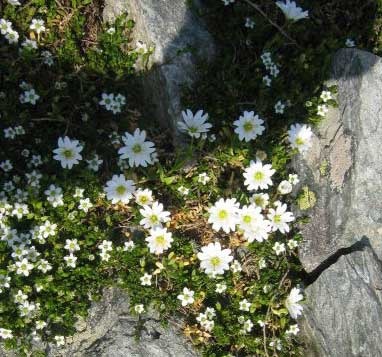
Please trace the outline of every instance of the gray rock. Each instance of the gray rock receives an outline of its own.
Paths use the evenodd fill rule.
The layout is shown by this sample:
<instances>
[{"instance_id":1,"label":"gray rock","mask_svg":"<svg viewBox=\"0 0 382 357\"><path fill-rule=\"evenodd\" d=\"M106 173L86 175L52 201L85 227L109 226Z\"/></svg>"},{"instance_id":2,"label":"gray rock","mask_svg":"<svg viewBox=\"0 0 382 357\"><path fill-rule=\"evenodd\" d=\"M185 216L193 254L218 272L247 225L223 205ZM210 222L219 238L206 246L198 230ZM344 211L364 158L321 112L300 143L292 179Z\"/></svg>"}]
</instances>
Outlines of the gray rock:
<instances>
[{"instance_id":1,"label":"gray rock","mask_svg":"<svg viewBox=\"0 0 382 357\"><path fill-rule=\"evenodd\" d=\"M154 47L154 51L150 58L146 74L143 77L143 90L147 107L152 110L148 111L163 125L171 129L175 137L179 134L175 123L180 120L182 111L181 100L182 88L192 85L197 77L196 61L209 61L213 58L215 51L213 40L200 19L191 9L188 1L184 0L106 0L104 12L104 19L109 22L117 15L123 11L127 11L129 15L135 22L133 37L138 41L143 41L147 46ZM194 8L202 8L198 1L194 1Z\"/></svg>"},{"instance_id":2,"label":"gray rock","mask_svg":"<svg viewBox=\"0 0 382 357\"><path fill-rule=\"evenodd\" d=\"M162 327L154 312L143 314L139 324L142 328L138 328L138 317L129 314L129 301L127 296L122 290L115 288L109 288L104 291L103 299L99 302L93 303L86 321L79 321L76 327L78 331L74 336L66 339L66 345L60 348L51 345L44 348L39 346L45 353L47 357L152 357L194 357L198 355L172 320L167 328ZM17 357L16 353L10 352L0 352L1 357Z\"/></svg>"},{"instance_id":3,"label":"gray rock","mask_svg":"<svg viewBox=\"0 0 382 357\"><path fill-rule=\"evenodd\" d=\"M307 340L310 355L334 357L353 356L382 356L382 345L379 340L382 335L382 301L381 288L382 264L382 180L382 59L369 53L354 49L343 49L336 54L333 61L333 79L331 83L338 85L338 98L339 108L331 110L317 129L312 149L304 158L298 157L293 164L300 177L302 185L307 185L316 195L318 203L308 212L310 223L300 226L304 238L299 253L303 266L310 275L311 284L306 289L306 306L302 323Z\"/></svg>"}]
</instances>

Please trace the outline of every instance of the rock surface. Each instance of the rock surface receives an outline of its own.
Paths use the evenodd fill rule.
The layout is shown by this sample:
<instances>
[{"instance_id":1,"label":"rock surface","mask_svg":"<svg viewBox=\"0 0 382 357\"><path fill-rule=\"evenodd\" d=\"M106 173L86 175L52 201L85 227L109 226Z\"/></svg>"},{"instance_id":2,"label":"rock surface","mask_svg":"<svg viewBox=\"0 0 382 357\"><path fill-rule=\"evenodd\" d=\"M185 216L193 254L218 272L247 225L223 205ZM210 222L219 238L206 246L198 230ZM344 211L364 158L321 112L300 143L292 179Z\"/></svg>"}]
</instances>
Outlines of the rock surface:
<instances>
[{"instance_id":1,"label":"rock surface","mask_svg":"<svg viewBox=\"0 0 382 357\"><path fill-rule=\"evenodd\" d=\"M163 328L154 314L143 314L141 322L145 322L138 333L137 328L138 317L129 314L129 300L124 292L115 288L105 289L103 300L92 305L87 320L78 323L77 328L78 332L72 337L66 339L66 345L62 348L51 346L44 349L46 357L152 357L194 357L198 355L186 340L180 331L170 322L168 328ZM14 353L0 352L0 357L17 357ZM140 335L139 341L135 338Z\"/></svg>"},{"instance_id":2,"label":"rock surface","mask_svg":"<svg viewBox=\"0 0 382 357\"><path fill-rule=\"evenodd\" d=\"M196 61L208 61L213 58L215 51L213 40L201 21L192 11L188 1L184 0L107 0L104 11L104 20L109 21L122 12L127 11L129 15L135 22L133 37L138 41L142 41L149 47L154 47L154 51L150 58L147 71L142 80L145 96L145 100L151 113L166 127L170 127L175 137L180 134L177 131L176 122L180 120L182 108L181 103L181 96L182 88L192 85L197 76ZM198 1L193 1L195 8L201 7Z\"/></svg>"},{"instance_id":3,"label":"rock surface","mask_svg":"<svg viewBox=\"0 0 382 357\"><path fill-rule=\"evenodd\" d=\"M310 284L306 289L306 302L302 327L308 341L308 355L330 357L357 356L382 356L382 346L380 339L382 332L382 159L382 59L369 53L354 49L343 49L335 55L333 63L333 84L338 85L338 98L339 108L330 111L317 130L312 149L304 158L299 158L293 163L303 185L307 185L316 194L317 203L308 213L311 221L301 227L304 239L300 249L300 258L305 269L310 275Z\"/></svg>"}]
</instances>

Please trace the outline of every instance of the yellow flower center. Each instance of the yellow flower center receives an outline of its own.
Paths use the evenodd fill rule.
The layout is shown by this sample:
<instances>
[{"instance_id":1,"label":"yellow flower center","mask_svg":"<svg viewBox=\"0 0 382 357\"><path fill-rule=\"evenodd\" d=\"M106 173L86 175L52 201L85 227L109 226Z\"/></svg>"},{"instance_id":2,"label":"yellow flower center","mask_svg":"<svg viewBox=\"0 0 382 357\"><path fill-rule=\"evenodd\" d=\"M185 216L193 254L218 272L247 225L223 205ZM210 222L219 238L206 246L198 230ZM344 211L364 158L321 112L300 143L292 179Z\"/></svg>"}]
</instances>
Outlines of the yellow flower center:
<instances>
[{"instance_id":1,"label":"yellow flower center","mask_svg":"<svg viewBox=\"0 0 382 357\"><path fill-rule=\"evenodd\" d=\"M223 219L222 220L227 218L228 216L228 212L225 210L220 210L218 214L219 219Z\"/></svg>"},{"instance_id":2,"label":"yellow flower center","mask_svg":"<svg viewBox=\"0 0 382 357\"><path fill-rule=\"evenodd\" d=\"M157 244L162 246L166 244L165 243L166 241L164 236L162 234L161 236L157 236L156 239L155 238Z\"/></svg>"},{"instance_id":3,"label":"yellow flower center","mask_svg":"<svg viewBox=\"0 0 382 357\"><path fill-rule=\"evenodd\" d=\"M65 149L64 151L63 149L63 153L62 151L64 157L67 159L69 159L73 158L74 154L73 156L73 151L70 149Z\"/></svg>"},{"instance_id":4,"label":"yellow flower center","mask_svg":"<svg viewBox=\"0 0 382 357\"><path fill-rule=\"evenodd\" d=\"M217 267L219 264L220 266L221 260L219 257L212 257L210 261L210 262L213 267Z\"/></svg>"},{"instance_id":5,"label":"yellow flower center","mask_svg":"<svg viewBox=\"0 0 382 357\"><path fill-rule=\"evenodd\" d=\"M255 172L254 176L254 180L256 181L260 181L264 179L264 173L260 171L256 171L258 172Z\"/></svg>"},{"instance_id":6,"label":"yellow flower center","mask_svg":"<svg viewBox=\"0 0 382 357\"><path fill-rule=\"evenodd\" d=\"M123 195L126 191L126 187L122 185L121 185L116 188L116 192L120 195Z\"/></svg>"},{"instance_id":7,"label":"yellow flower center","mask_svg":"<svg viewBox=\"0 0 382 357\"><path fill-rule=\"evenodd\" d=\"M136 154L140 153L141 151L142 153L142 148L140 144L136 144L132 147L132 151Z\"/></svg>"},{"instance_id":8,"label":"yellow flower center","mask_svg":"<svg viewBox=\"0 0 382 357\"><path fill-rule=\"evenodd\" d=\"M273 219L274 222L276 223L280 223L281 221L281 215L275 215Z\"/></svg>"},{"instance_id":9,"label":"yellow flower center","mask_svg":"<svg viewBox=\"0 0 382 357\"><path fill-rule=\"evenodd\" d=\"M246 214L243 218L243 222L247 224L248 224L252 221L251 216L247 215Z\"/></svg>"},{"instance_id":10,"label":"yellow flower center","mask_svg":"<svg viewBox=\"0 0 382 357\"><path fill-rule=\"evenodd\" d=\"M253 124L251 122L247 122L243 125L244 131L245 131L247 132L252 130L253 128Z\"/></svg>"},{"instance_id":11,"label":"yellow flower center","mask_svg":"<svg viewBox=\"0 0 382 357\"><path fill-rule=\"evenodd\" d=\"M305 143L303 139L299 137L297 137L295 142L297 146L300 146L304 144Z\"/></svg>"}]
</instances>

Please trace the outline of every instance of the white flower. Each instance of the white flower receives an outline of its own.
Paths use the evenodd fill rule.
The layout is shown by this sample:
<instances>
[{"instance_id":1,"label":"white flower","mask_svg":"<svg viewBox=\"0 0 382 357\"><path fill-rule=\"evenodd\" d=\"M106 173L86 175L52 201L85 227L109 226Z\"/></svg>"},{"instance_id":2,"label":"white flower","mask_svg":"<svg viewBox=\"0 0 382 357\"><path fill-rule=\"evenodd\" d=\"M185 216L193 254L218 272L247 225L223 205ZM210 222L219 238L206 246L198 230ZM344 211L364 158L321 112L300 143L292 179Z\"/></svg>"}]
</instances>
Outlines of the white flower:
<instances>
[{"instance_id":1,"label":"white flower","mask_svg":"<svg viewBox=\"0 0 382 357\"><path fill-rule=\"evenodd\" d=\"M37 267L37 269L44 273L44 274L50 270L52 269L52 267L47 260L43 259L41 259L38 264Z\"/></svg>"},{"instance_id":2,"label":"white flower","mask_svg":"<svg viewBox=\"0 0 382 357\"><path fill-rule=\"evenodd\" d=\"M300 330L299 329L298 325L296 324L293 325L292 324L286 332L286 334L291 335L289 334L297 335Z\"/></svg>"},{"instance_id":3,"label":"white flower","mask_svg":"<svg viewBox=\"0 0 382 357\"><path fill-rule=\"evenodd\" d=\"M103 251L107 252L112 250L112 243L111 241L103 240L101 244L97 247L102 251Z\"/></svg>"},{"instance_id":4,"label":"white flower","mask_svg":"<svg viewBox=\"0 0 382 357\"><path fill-rule=\"evenodd\" d=\"M243 324L243 330L246 332L251 332L252 329L254 325L250 319L247 319Z\"/></svg>"},{"instance_id":5,"label":"white flower","mask_svg":"<svg viewBox=\"0 0 382 357\"><path fill-rule=\"evenodd\" d=\"M255 205L263 209L265 209L269 203L269 195L265 193L256 193L258 194L253 194L250 198L250 202Z\"/></svg>"},{"instance_id":6,"label":"white flower","mask_svg":"<svg viewBox=\"0 0 382 357\"><path fill-rule=\"evenodd\" d=\"M151 284L152 275L145 273L140 279L142 287L143 286L151 286L152 282Z\"/></svg>"},{"instance_id":7,"label":"white flower","mask_svg":"<svg viewBox=\"0 0 382 357\"><path fill-rule=\"evenodd\" d=\"M268 87L270 87L272 82L272 78L267 75L266 74L263 78L263 83Z\"/></svg>"},{"instance_id":8,"label":"white flower","mask_svg":"<svg viewBox=\"0 0 382 357\"><path fill-rule=\"evenodd\" d=\"M270 65L269 69L270 73L273 77L277 77L279 75L280 71L277 65L275 64L271 64L273 65ZM280 104L282 103L280 102L279 102ZM285 105L284 106L285 108Z\"/></svg>"},{"instance_id":9,"label":"white flower","mask_svg":"<svg viewBox=\"0 0 382 357\"><path fill-rule=\"evenodd\" d=\"M330 91L325 91L325 90L321 93L320 97L324 102L328 102L326 101L333 99L333 97Z\"/></svg>"},{"instance_id":10,"label":"white flower","mask_svg":"<svg viewBox=\"0 0 382 357\"><path fill-rule=\"evenodd\" d=\"M249 311L251 306L251 302L250 304L247 299L244 299L239 302L239 310L244 311Z\"/></svg>"},{"instance_id":11,"label":"white flower","mask_svg":"<svg viewBox=\"0 0 382 357\"><path fill-rule=\"evenodd\" d=\"M20 290L18 290L17 294L14 295L14 302L18 304L21 304L28 299L28 296L25 294Z\"/></svg>"},{"instance_id":12,"label":"white flower","mask_svg":"<svg viewBox=\"0 0 382 357\"><path fill-rule=\"evenodd\" d=\"M284 104L279 100L275 105L274 107L276 115L277 114L283 114L285 109L286 105Z\"/></svg>"},{"instance_id":13,"label":"white flower","mask_svg":"<svg viewBox=\"0 0 382 357\"><path fill-rule=\"evenodd\" d=\"M298 241L297 241L293 239L292 239L288 241L287 244L289 248L290 249L292 250L298 247Z\"/></svg>"},{"instance_id":14,"label":"white flower","mask_svg":"<svg viewBox=\"0 0 382 357\"><path fill-rule=\"evenodd\" d=\"M287 19L293 21L297 21L301 19L308 18L308 11L303 11L303 9L297 6L295 1L285 0L286 1L285 3L281 1L277 1L276 4L282 11Z\"/></svg>"},{"instance_id":15,"label":"white flower","mask_svg":"<svg viewBox=\"0 0 382 357\"><path fill-rule=\"evenodd\" d=\"M231 262L230 270L234 273L238 273L242 271L242 267L239 261L235 260L233 260L232 264Z\"/></svg>"},{"instance_id":16,"label":"white flower","mask_svg":"<svg viewBox=\"0 0 382 357\"><path fill-rule=\"evenodd\" d=\"M12 31L12 24L11 22L6 20L6 19L1 18L0 21L0 32L2 35L6 35L11 29Z\"/></svg>"},{"instance_id":17,"label":"white flower","mask_svg":"<svg viewBox=\"0 0 382 357\"><path fill-rule=\"evenodd\" d=\"M268 235L271 230L271 226L269 221L264 219L263 215L261 213L261 208L253 205L248 206L243 206L240 215L240 227L244 232L244 237L250 244L255 240L261 242L268 239Z\"/></svg>"},{"instance_id":18,"label":"white flower","mask_svg":"<svg viewBox=\"0 0 382 357\"><path fill-rule=\"evenodd\" d=\"M48 220L44 222L44 224L38 227L39 229L39 233L43 236L41 237L46 238L50 236L54 236L56 234L57 224L52 223Z\"/></svg>"},{"instance_id":19,"label":"white flower","mask_svg":"<svg viewBox=\"0 0 382 357\"><path fill-rule=\"evenodd\" d=\"M75 192L73 196L75 198L81 198L83 197L84 189L77 187L75 188Z\"/></svg>"},{"instance_id":20,"label":"white flower","mask_svg":"<svg viewBox=\"0 0 382 357\"><path fill-rule=\"evenodd\" d=\"M121 147L118 152L121 156L119 157L122 159L128 159L130 167L141 166L146 167L147 165L152 163L151 154L155 152L154 144L150 141L146 141L146 131L144 130L140 131L138 127L132 135L126 132L122 139L125 145L126 146Z\"/></svg>"},{"instance_id":21,"label":"white flower","mask_svg":"<svg viewBox=\"0 0 382 357\"><path fill-rule=\"evenodd\" d=\"M28 260L29 259L23 258L22 260L15 263L15 264L17 268L16 273L20 275L29 276L30 271L33 269L33 264L30 264Z\"/></svg>"},{"instance_id":22,"label":"white flower","mask_svg":"<svg viewBox=\"0 0 382 357\"><path fill-rule=\"evenodd\" d=\"M191 290L186 287L183 288L183 293L178 295L177 298L180 300L183 307L193 303L194 301L194 291Z\"/></svg>"},{"instance_id":23,"label":"white flower","mask_svg":"<svg viewBox=\"0 0 382 357\"><path fill-rule=\"evenodd\" d=\"M285 244L283 243L276 242L273 247L274 248L272 248L277 256L285 252L286 251Z\"/></svg>"},{"instance_id":24,"label":"white flower","mask_svg":"<svg viewBox=\"0 0 382 357\"><path fill-rule=\"evenodd\" d=\"M295 185L299 183L300 182L297 174L289 174L288 179L289 182L293 185Z\"/></svg>"},{"instance_id":25,"label":"white flower","mask_svg":"<svg viewBox=\"0 0 382 357\"><path fill-rule=\"evenodd\" d=\"M287 205L277 201L278 202L275 202L276 209L270 208L267 217L270 221L272 226L272 230L275 231L279 230L280 232L284 234L284 233L289 232L289 228L288 223L294 221L295 217L294 219L293 213L285 211L287 210Z\"/></svg>"},{"instance_id":26,"label":"white flower","mask_svg":"<svg viewBox=\"0 0 382 357\"><path fill-rule=\"evenodd\" d=\"M231 4L235 3L235 0L222 0L225 6L227 6Z\"/></svg>"},{"instance_id":27,"label":"white flower","mask_svg":"<svg viewBox=\"0 0 382 357\"><path fill-rule=\"evenodd\" d=\"M110 27L106 32L111 35L115 33L116 31L114 27Z\"/></svg>"},{"instance_id":28,"label":"white flower","mask_svg":"<svg viewBox=\"0 0 382 357\"><path fill-rule=\"evenodd\" d=\"M19 204L18 202L14 204L14 208L11 214L13 215L11 216L15 216L19 219L20 219L24 216L28 214L29 212L28 206L26 204L20 203Z\"/></svg>"},{"instance_id":29,"label":"white flower","mask_svg":"<svg viewBox=\"0 0 382 357\"><path fill-rule=\"evenodd\" d=\"M263 269L267 267L267 266L266 262L264 258L261 258L258 263L259 269Z\"/></svg>"},{"instance_id":30,"label":"white flower","mask_svg":"<svg viewBox=\"0 0 382 357\"><path fill-rule=\"evenodd\" d=\"M87 199L80 199L80 202L78 206L79 209L85 211L83 212L87 213L91 207L93 207L93 204L91 203L89 198L85 198Z\"/></svg>"},{"instance_id":31,"label":"white flower","mask_svg":"<svg viewBox=\"0 0 382 357\"><path fill-rule=\"evenodd\" d=\"M12 170L13 166L11 162L9 161L11 160L6 160L1 162L0 163L0 168L5 172L10 172L8 171Z\"/></svg>"},{"instance_id":32,"label":"white flower","mask_svg":"<svg viewBox=\"0 0 382 357\"><path fill-rule=\"evenodd\" d=\"M103 160L99 158L99 157L96 153L91 160L86 160L88 164L88 169L89 169L95 172L98 172L100 166L103 162Z\"/></svg>"},{"instance_id":33,"label":"white flower","mask_svg":"<svg viewBox=\"0 0 382 357\"><path fill-rule=\"evenodd\" d=\"M179 186L181 187L177 187L179 188L177 189L179 193L181 193L183 195L188 195L190 190L187 188L183 186Z\"/></svg>"},{"instance_id":34,"label":"white flower","mask_svg":"<svg viewBox=\"0 0 382 357\"><path fill-rule=\"evenodd\" d=\"M36 41L28 39L25 39L21 45L23 47L26 49L31 50L36 49L38 48L37 43Z\"/></svg>"},{"instance_id":35,"label":"white flower","mask_svg":"<svg viewBox=\"0 0 382 357\"><path fill-rule=\"evenodd\" d=\"M110 200L114 204L121 202L127 204L133 196L135 189L135 185L134 181L130 180L126 180L125 176L122 174L118 175L113 175L111 180L107 181L104 190L107 196L107 199Z\"/></svg>"},{"instance_id":36,"label":"white flower","mask_svg":"<svg viewBox=\"0 0 382 357\"><path fill-rule=\"evenodd\" d=\"M140 221L140 224L145 228L152 228L157 227L162 225L162 223L168 222L170 219L170 212L166 211L163 210L163 204L160 203L156 201L150 206L147 205L142 208L144 209L140 209L140 212L144 218Z\"/></svg>"},{"instance_id":37,"label":"white flower","mask_svg":"<svg viewBox=\"0 0 382 357\"><path fill-rule=\"evenodd\" d=\"M70 267L75 268L76 266L77 257L72 254L74 253L70 253L69 255L64 257L64 261L65 260L68 267Z\"/></svg>"},{"instance_id":38,"label":"white flower","mask_svg":"<svg viewBox=\"0 0 382 357\"><path fill-rule=\"evenodd\" d=\"M141 314L145 312L144 305L142 304L137 304L134 306L134 310L137 314Z\"/></svg>"},{"instance_id":39,"label":"white flower","mask_svg":"<svg viewBox=\"0 0 382 357\"><path fill-rule=\"evenodd\" d=\"M44 191L45 195L47 195L47 201L51 203L53 207L61 206L64 204L63 200L63 196L62 189L52 184L51 184L48 189Z\"/></svg>"},{"instance_id":40,"label":"white flower","mask_svg":"<svg viewBox=\"0 0 382 357\"><path fill-rule=\"evenodd\" d=\"M141 190L143 189L138 189L134 194L136 203L141 206L150 205L152 204L153 200L153 195L151 190L147 189Z\"/></svg>"},{"instance_id":41,"label":"white flower","mask_svg":"<svg viewBox=\"0 0 382 357\"><path fill-rule=\"evenodd\" d=\"M57 347L58 346L61 346L65 344L65 338L64 336L60 336L56 335L54 338L56 342Z\"/></svg>"},{"instance_id":42,"label":"white flower","mask_svg":"<svg viewBox=\"0 0 382 357\"><path fill-rule=\"evenodd\" d=\"M139 40L136 43L136 47L135 51L141 54L145 54L149 52L149 49L148 49L146 44L143 42Z\"/></svg>"},{"instance_id":43,"label":"white flower","mask_svg":"<svg viewBox=\"0 0 382 357\"><path fill-rule=\"evenodd\" d=\"M190 136L196 138L200 138L202 133L207 133L212 126L209 122L207 122L208 117L207 113L203 115L203 110L198 110L194 116L191 110L187 109L188 110L182 112L183 121L177 122L178 126L181 131L186 133Z\"/></svg>"},{"instance_id":44,"label":"white flower","mask_svg":"<svg viewBox=\"0 0 382 357\"><path fill-rule=\"evenodd\" d=\"M291 317L294 319L301 315L303 308L298 302L300 302L303 298L303 296L298 288L292 288L291 292L290 293L285 302L285 305L287 308Z\"/></svg>"},{"instance_id":45,"label":"white flower","mask_svg":"<svg viewBox=\"0 0 382 357\"><path fill-rule=\"evenodd\" d=\"M219 283L217 284L216 285L215 292L219 293L223 293L225 290L226 292L227 286L225 283Z\"/></svg>"},{"instance_id":46,"label":"white flower","mask_svg":"<svg viewBox=\"0 0 382 357\"><path fill-rule=\"evenodd\" d=\"M322 105L318 105L317 108L317 115L324 117L328 111L329 110L327 105L323 104Z\"/></svg>"},{"instance_id":47,"label":"white flower","mask_svg":"<svg viewBox=\"0 0 382 357\"><path fill-rule=\"evenodd\" d=\"M108 110L112 110L111 109L114 102L115 104L114 95L113 93L109 94L105 93L102 93L101 97L102 97L101 101L98 103L102 106L106 106L104 107Z\"/></svg>"},{"instance_id":48,"label":"white flower","mask_svg":"<svg viewBox=\"0 0 382 357\"><path fill-rule=\"evenodd\" d=\"M0 329L0 337L3 339L8 339L13 338L12 330L1 328Z\"/></svg>"},{"instance_id":49,"label":"white flower","mask_svg":"<svg viewBox=\"0 0 382 357\"><path fill-rule=\"evenodd\" d=\"M254 139L258 136L262 134L265 129L263 125L264 121L258 117L260 116L254 114L254 111L244 111L244 114L237 120L233 123L236 127L234 131L238 134L239 138L242 142L244 140L247 142Z\"/></svg>"},{"instance_id":50,"label":"white flower","mask_svg":"<svg viewBox=\"0 0 382 357\"><path fill-rule=\"evenodd\" d=\"M245 27L253 29L255 25L255 21L252 19L248 17L246 18Z\"/></svg>"},{"instance_id":51,"label":"white flower","mask_svg":"<svg viewBox=\"0 0 382 357\"><path fill-rule=\"evenodd\" d=\"M213 206L208 209L209 215L208 222L212 224L212 228L218 232L221 228L224 232L228 233L231 231L235 231L238 220L239 204L235 198L225 200L221 197Z\"/></svg>"},{"instance_id":52,"label":"white flower","mask_svg":"<svg viewBox=\"0 0 382 357\"><path fill-rule=\"evenodd\" d=\"M69 250L69 252L73 252L81 250L80 249L80 245L79 247L77 239L70 240L68 239L66 240L66 244L63 248Z\"/></svg>"},{"instance_id":53,"label":"white flower","mask_svg":"<svg viewBox=\"0 0 382 357\"><path fill-rule=\"evenodd\" d=\"M148 244L150 252L158 255L161 254L166 250L170 248L172 241L173 243L172 233L168 232L167 233L167 228L156 227L151 229L150 230L150 236L145 239Z\"/></svg>"},{"instance_id":54,"label":"white flower","mask_svg":"<svg viewBox=\"0 0 382 357\"><path fill-rule=\"evenodd\" d=\"M41 52L41 55L43 59L43 63L49 66L49 67L53 65L54 61L53 60L53 56L51 52L46 50Z\"/></svg>"},{"instance_id":55,"label":"white flower","mask_svg":"<svg viewBox=\"0 0 382 357\"><path fill-rule=\"evenodd\" d=\"M32 19L32 22L30 26L30 29L35 31L38 34L45 31L46 29L44 25L44 21L40 19Z\"/></svg>"},{"instance_id":56,"label":"white flower","mask_svg":"<svg viewBox=\"0 0 382 357\"><path fill-rule=\"evenodd\" d=\"M283 195L291 193L293 188L291 183L289 181L285 180L284 180L282 181L281 181L278 187L278 192Z\"/></svg>"},{"instance_id":57,"label":"white flower","mask_svg":"<svg viewBox=\"0 0 382 357\"><path fill-rule=\"evenodd\" d=\"M3 290L3 288L10 288L10 284L9 284L11 280L12 279L8 276L1 274L0 275L0 294ZM3 238L2 240L4 240Z\"/></svg>"},{"instance_id":58,"label":"white flower","mask_svg":"<svg viewBox=\"0 0 382 357\"><path fill-rule=\"evenodd\" d=\"M9 44L14 44L18 42L19 36L18 32L12 29L9 29L5 36Z\"/></svg>"},{"instance_id":59,"label":"white flower","mask_svg":"<svg viewBox=\"0 0 382 357\"><path fill-rule=\"evenodd\" d=\"M206 174L208 173L203 172L198 175L197 182L202 184L205 185L210 181L210 177Z\"/></svg>"},{"instance_id":60,"label":"white flower","mask_svg":"<svg viewBox=\"0 0 382 357\"><path fill-rule=\"evenodd\" d=\"M47 323L46 322L41 320L37 320L36 323L36 329L39 330L40 330L47 326Z\"/></svg>"},{"instance_id":61,"label":"white flower","mask_svg":"<svg viewBox=\"0 0 382 357\"><path fill-rule=\"evenodd\" d=\"M79 153L83 150L83 146L80 145L78 140L72 140L66 136L63 138L59 137L58 142L58 148L53 151L55 154L54 159L60 161L62 167L65 168L72 169L73 165L78 164L82 157Z\"/></svg>"},{"instance_id":62,"label":"white flower","mask_svg":"<svg viewBox=\"0 0 382 357\"><path fill-rule=\"evenodd\" d=\"M200 266L204 270L206 274L210 274L213 276L223 274L225 270L229 270L229 264L234 258L230 255L232 250L228 249L221 249L221 246L219 242L214 242L216 243L211 243L206 246L202 247L202 251L197 254L198 259L201 261Z\"/></svg>"},{"instance_id":63,"label":"white flower","mask_svg":"<svg viewBox=\"0 0 382 357\"><path fill-rule=\"evenodd\" d=\"M275 171L270 164L263 165L261 161L257 160L258 161L251 161L250 166L246 168L244 174L243 174L245 179L244 183L247 187L248 190L266 189L273 184L271 178Z\"/></svg>"},{"instance_id":64,"label":"white flower","mask_svg":"<svg viewBox=\"0 0 382 357\"><path fill-rule=\"evenodd\" d=\"M346 47L353 48L351 47L355 47L355 41L353 39L347 38L345 42Z\"/></svg>"},{"instance_id":65,"label":"white flower","mask_svg":"<svg viewBox=\"0 0 382 357\"><path fill-rule=\"evenodd\" d=\"M292 148L297 148L300 153L304 153L308 151L308 150L312 145L312 136L313 134L311 128L306 125L302 125L297 123L298 124L292 124L289 130L288 131L288 140L290 143Z\"/></svg>"},{"instance_id":66,"label":"white flower","mask_svg":"<svg viewBox=\"0 0 382 357\"><path fill-rule=\"evenodd\" d=\"M37 101L40 97L36 92L34 88L27 90L22 94L20 95L20 99L19 97L21 103L31 103L29 104L35 105Z\"/></svg>"},{"instance_id":67,"label":"white flower","mask_svg":"<svg viewBox=\"0 0 382 357\"><path fill-rule=\"evenodd\" d=\"M129 242L125 242L124 245L123 251L131 251L135 246L134 242L132 241L127 241Z\"/></svg>"}]
</instances>

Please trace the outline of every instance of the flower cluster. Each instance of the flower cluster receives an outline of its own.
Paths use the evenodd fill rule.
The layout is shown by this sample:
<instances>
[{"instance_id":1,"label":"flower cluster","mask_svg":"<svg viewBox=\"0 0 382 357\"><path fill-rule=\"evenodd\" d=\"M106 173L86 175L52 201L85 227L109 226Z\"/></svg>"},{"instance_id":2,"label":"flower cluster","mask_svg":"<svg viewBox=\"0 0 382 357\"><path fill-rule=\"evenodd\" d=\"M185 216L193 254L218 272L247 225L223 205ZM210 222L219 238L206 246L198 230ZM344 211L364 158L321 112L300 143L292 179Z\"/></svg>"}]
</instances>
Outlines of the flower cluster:
<instances>
[{"instance_id":1,"label":"flower cluster","mask_svg":"<svg viewBox=\"0 0 382 357\"><path fill-rule=\"evenodd\" d=\"M100 102L99 100L99 105L103 106L106 110L110 111L114 114L121 113L122 110L126 103L126 97L120 93L116 94L112 93L102 93L101 98Z\"/></svg>"}]
</instances>

